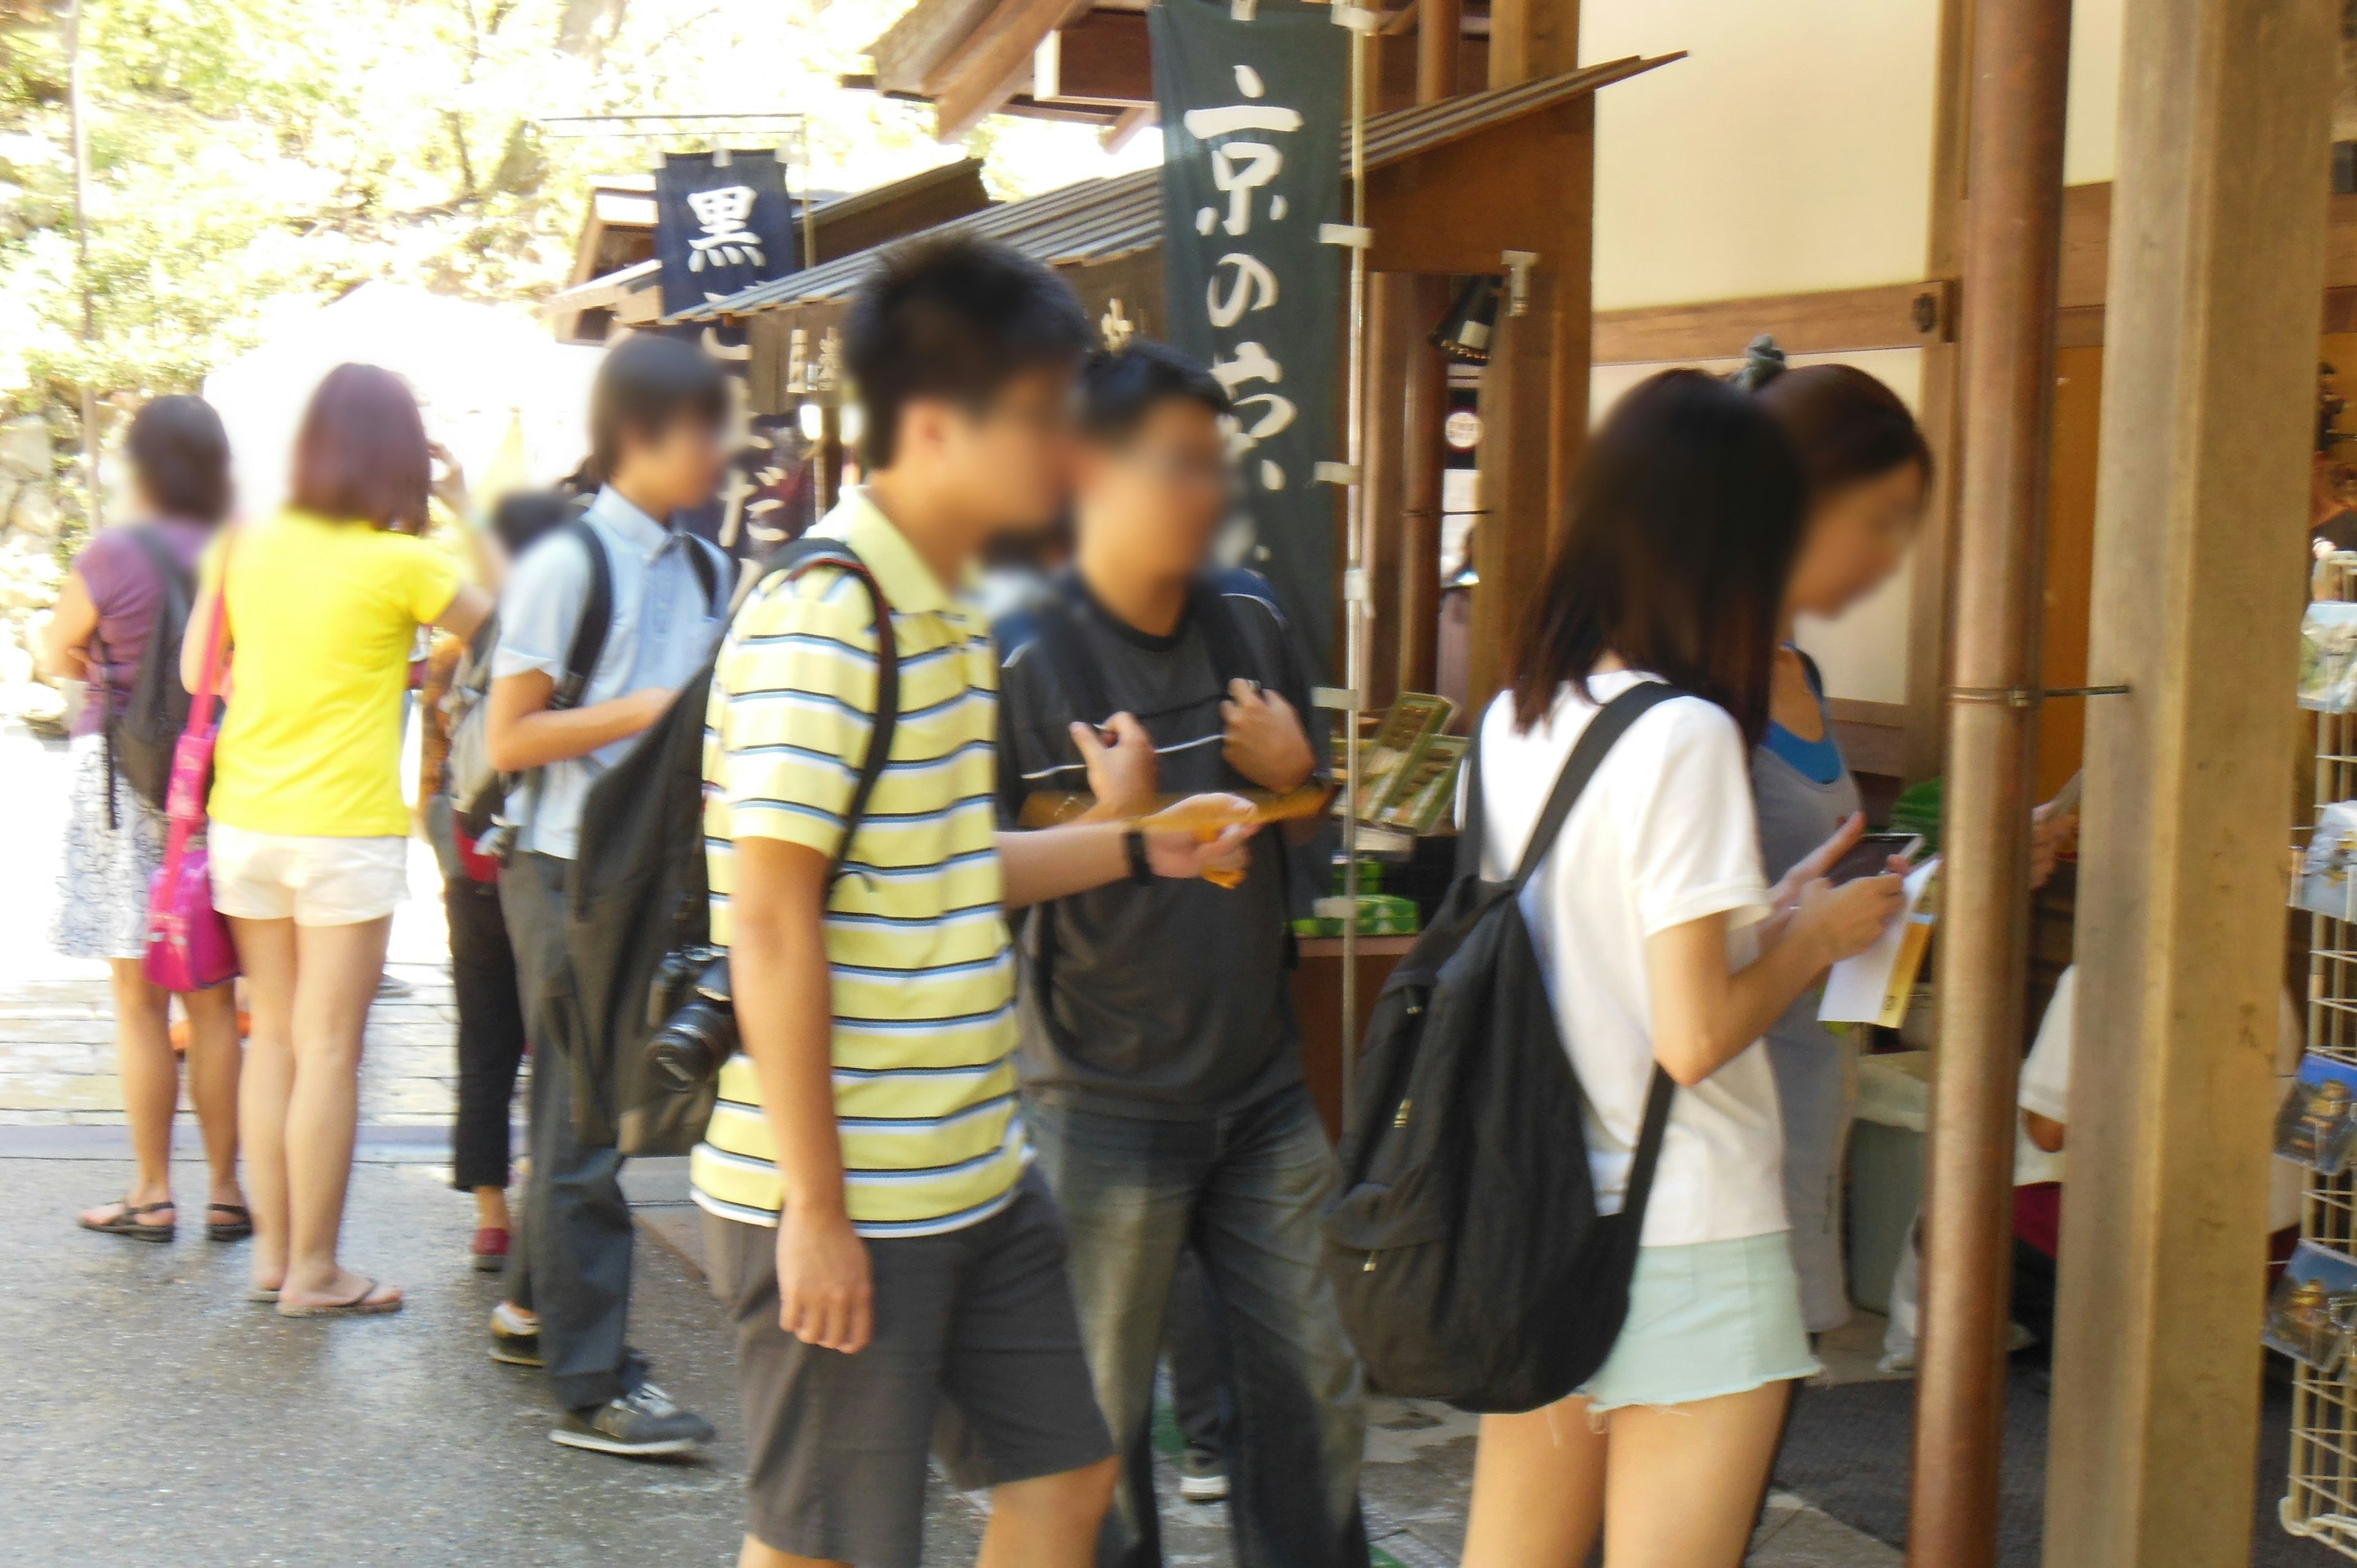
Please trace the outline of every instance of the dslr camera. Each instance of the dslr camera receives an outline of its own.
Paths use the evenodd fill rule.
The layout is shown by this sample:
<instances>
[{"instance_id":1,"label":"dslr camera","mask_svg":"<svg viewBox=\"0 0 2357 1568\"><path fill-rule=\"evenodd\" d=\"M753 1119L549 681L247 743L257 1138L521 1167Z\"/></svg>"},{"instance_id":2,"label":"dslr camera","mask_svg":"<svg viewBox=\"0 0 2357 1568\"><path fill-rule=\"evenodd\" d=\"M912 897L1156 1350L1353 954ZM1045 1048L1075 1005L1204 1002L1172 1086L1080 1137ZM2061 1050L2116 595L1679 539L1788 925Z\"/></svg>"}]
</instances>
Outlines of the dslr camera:
<instances>
[{"instance_id":1,"label":"dslr camera","mask_svg":"<svg viewBox=\"0 0 2357 1568\"><path fill-rule=\"evenodd\" d=\"M649 991L649 1024L655 1029L648 1047L648 1059L657 1082L673 1092L689 1092L709 1081L739 1048L740 1037L733 1008L729 963L726 951L706 946L691 946L665 954Z\"/></svg>"}]
</instances>

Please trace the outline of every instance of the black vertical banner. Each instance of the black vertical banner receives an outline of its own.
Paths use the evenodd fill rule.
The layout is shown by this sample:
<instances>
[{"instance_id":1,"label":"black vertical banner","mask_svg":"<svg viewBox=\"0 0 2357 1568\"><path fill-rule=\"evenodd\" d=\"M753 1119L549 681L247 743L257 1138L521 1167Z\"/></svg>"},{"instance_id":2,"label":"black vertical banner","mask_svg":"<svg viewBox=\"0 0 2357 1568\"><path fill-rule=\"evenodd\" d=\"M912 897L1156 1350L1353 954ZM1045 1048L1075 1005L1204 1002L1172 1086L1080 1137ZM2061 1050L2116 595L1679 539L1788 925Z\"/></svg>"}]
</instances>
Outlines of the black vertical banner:
<instances>
[{"instance_id":1,"label":"black vertical banner","mask_svg":"<svg viewBox=\"0 0 2357 1568\"><path fill-rule=\"evenodd\" d=\"M1319 225L1342 220L1340 143L1347 108L1348 40L1328 6L1292 0L1156 0L1148 11L1155 88L1166 152L1161 175L1168 310L1173 341L1209 362L1237 404L1232 445L1255 537L1251 563L1268 577L1321 668L1332 644L1336 489L1317 480L1316 465L1342 456L1338 421L1344 252L1319 242Z\"/></svg>"},{"instance_id":2,"label":"black vertical banner","mask_svg":"<svg viewBox=\"0 0 2357 1568\"><path fill-rule=\"evenodd\" d=\"M656 176L656 246L662 263L662 308L666 315L730 295L751 286L800 270L793 207L787 191L784 168L771 150L703 155L666 154Z\"/></svg>"}]
</instances>

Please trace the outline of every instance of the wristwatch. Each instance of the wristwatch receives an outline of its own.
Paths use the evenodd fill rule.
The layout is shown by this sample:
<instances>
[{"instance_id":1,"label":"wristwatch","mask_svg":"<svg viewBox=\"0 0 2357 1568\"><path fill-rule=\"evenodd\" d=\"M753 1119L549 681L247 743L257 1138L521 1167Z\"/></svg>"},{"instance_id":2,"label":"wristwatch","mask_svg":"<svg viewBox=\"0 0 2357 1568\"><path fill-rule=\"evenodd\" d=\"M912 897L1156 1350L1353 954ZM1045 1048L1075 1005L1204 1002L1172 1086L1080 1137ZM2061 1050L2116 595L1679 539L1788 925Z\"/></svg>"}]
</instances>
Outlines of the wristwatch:
<instances>
[{"instance_id":1,"label":"wristwatch","mask_svg":"<svg viewBox=\"0 0 2357 1568\"><path fill-rule=\"evenodd\" d=\"M1147 885L1156 879L1148 856L1145 835L1142 831L1134 828L1125 832L1123 841L1129 870L1129 880L1134 884Z\"/></svg>"}]
</instances>

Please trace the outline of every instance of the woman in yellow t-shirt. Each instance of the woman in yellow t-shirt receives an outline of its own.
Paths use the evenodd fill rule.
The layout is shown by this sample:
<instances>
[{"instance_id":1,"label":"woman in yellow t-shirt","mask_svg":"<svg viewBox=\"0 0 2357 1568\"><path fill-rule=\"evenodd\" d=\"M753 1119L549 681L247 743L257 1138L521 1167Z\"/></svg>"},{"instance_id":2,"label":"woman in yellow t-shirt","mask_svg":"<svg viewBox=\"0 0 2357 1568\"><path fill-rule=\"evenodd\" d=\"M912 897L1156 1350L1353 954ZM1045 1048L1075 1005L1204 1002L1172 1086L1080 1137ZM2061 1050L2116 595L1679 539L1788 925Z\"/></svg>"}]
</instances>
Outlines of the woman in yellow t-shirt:
<instances>
[{"instance_id":1,"label":"woman in yellow t-shirt","mask_svg":"<svg viewBox=\"0 0 2357 1568\"><path fill-rule=\"evenodd\" d=\"M468 638L490 608L481 591L459 584L449 557L415 536L425 523L430 465L418 405L400 379L378 367L345 363L330 372L313 396L296 440L289 507L274 519L226 534L205 556L204 585L183 647L183 680L195 690L211 636L215 587L221 587L233 678L214 757L209 843L215 907L229 918L248 986L253 1024L240 1097L255 1236L252 1285L287 1316L397 1312L403 1293L340 1266L336 1254L354 1141L359 1067L367 1013L382 973L393 909L405 896L407 814L399 778L404 699L416 629L430 623Z\"/></svg>"}]
</instances>

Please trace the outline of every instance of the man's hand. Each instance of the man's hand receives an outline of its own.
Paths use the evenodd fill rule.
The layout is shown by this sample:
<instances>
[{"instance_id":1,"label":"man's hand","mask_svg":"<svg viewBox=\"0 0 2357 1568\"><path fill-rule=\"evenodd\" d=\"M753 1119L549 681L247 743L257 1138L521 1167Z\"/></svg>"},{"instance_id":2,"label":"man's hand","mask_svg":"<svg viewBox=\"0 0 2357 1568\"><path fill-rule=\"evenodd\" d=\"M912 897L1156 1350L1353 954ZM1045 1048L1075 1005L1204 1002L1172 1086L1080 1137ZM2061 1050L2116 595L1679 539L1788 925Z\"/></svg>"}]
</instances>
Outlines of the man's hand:
<instances>
[{"instance_id":1,"label":"man's hand","mask_svg":"<svg viewBox=\"0 0 2357 1568\"><path fill-rule=\"evenodd\" d=\"M1148 864L1157 875L1185 880L1211 875L1217 880L1238 879L1248 865L1248 842L1258 827L1245 821L1254 810L1249 801L1232 794L1208 793L1189 797L1143 822Z\"/></svg>"},{"instance_id":2,"label":"man's hand","mask_svg":"<svg viewBox=\"0 0 2357 1568\"><path fill-rule=\"evenodd\" d=\"M1279 692L1256 690L1250 682L1239 679L1230 682L1230 697L1222 705L1225 729L1224 757L1232 768L1254 783L1281 793L1300 786L1315 772L1317 759L1297 713Z\"/></svg>"},{"instance_id":3,"label":"man's hand","mask_svg":"<svg viewBox=\"0 0 2357 1568\"><path fill-rule=\"evenodd\" d=\"M1114 714L1105 725L1114 738L1108 746L1091 724L1073 723L1070 730L1085 765L1088 785L1097 802L1094 814L1101 820L1140 815L1151 809L1158 789L1158 760L1150 736L1135 715L1125 712Z\"/></svg>"},{"instance_id":4,"label":"man's hand","mask_svg":"<svg viewBox=\"0 0 2357 1568\"><path fill-rule=\"evenodd\" d=\"M2061 854L2076 843L2080 820L2075 811L2058 811L2055 802L2050 801L2033 809L2030 886L2033 890L2041 887L2051 875Z\"/></svg>"},{"instance_id":5,"label":"man's hand","mask_svg":"<svg viewBox=\"0 0 2357 1568\"><path fill-rule=\"evenodd\" d=\"M871 1268L867 1248L839 1208L820 1214L798 1210L790 1206L780 1216L775 1250L782 1328L807 1344L849 1355L863 1350L872 1337L873 1307Z\"/></svg>"}]
</instances>

